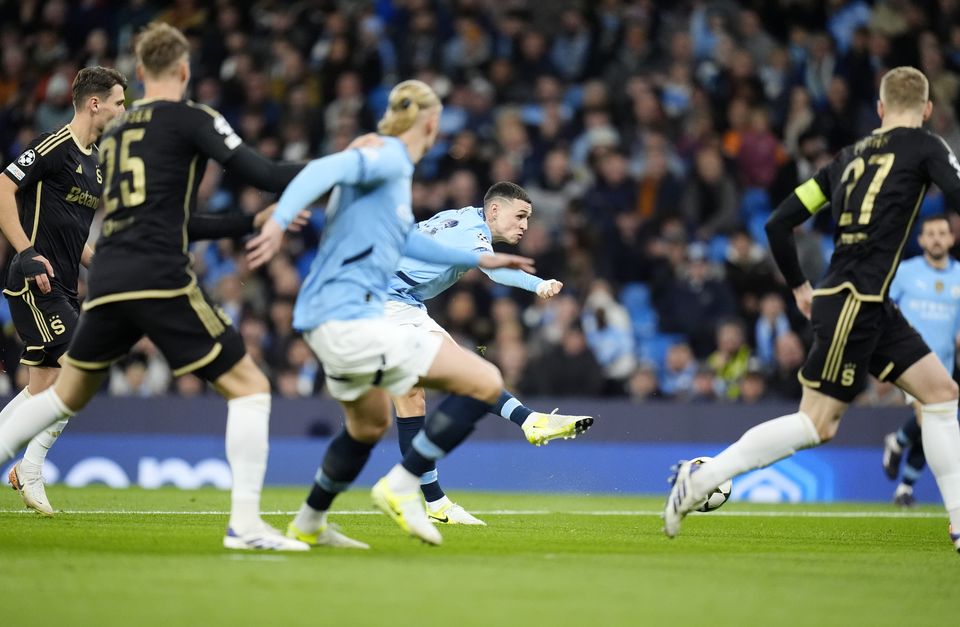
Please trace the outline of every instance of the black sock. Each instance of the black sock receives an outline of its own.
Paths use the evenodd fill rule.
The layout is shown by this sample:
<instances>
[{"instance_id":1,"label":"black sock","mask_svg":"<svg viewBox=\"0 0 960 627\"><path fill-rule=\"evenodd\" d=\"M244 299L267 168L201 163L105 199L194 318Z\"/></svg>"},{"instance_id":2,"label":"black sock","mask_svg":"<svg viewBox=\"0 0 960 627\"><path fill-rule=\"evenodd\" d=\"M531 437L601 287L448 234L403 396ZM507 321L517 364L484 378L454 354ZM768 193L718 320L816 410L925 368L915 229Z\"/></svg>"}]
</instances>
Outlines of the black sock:
<instances>
[{"instance_id":1,"label":"black sock","mask_svg":"<svg viewBox=\"0 0 960 627\"><path fill-rule=\"evenodd\" d=\"M909 451L907 456L902 479L903 483L913 486L925 467L925 454L923 449L922 442L917 442Z\"/></svg>"},{"instance_id":2,"label":"black sock","mask_svg":"<svg viewBox=\"0 0 960 627\"><path fill-rule=\"evenodd\" d=\"M415 436L423 427L425 420L425 416L416 416L412 417L397 418L396 422L398 431L398 441L401 454L405 456L412 447L412 443ZM421 490L426 500L429 502L437 501L445 496L444 492L440 486L438 479L429 483L421 484ZM434 464L425 472L430 473L432 470L435 477L436 475L436 465Z\"/></svg>"},{"instance_id":3,"label":"black sock","mask_svg":"<svg viewBox=\"0 0 960 627\"><path fill-rule=\"evenodd\" d=\"M912 447L922 442L921 429L915 415L911 415L910 419L905 422L900 430L908 441L908 446Z\"/></svg>"},{"instance_id":4,"label":"black sock","mask_svg":"<svg viewBox=\"0 0 960 627\"><path fill-rule=\"evenodd\" d=\"M306 502L312 508L319 511L328 510L336 495L346 489L360 473L369 457L374 445L354 440L344 428L330 443L324 457L322 464Z\"/></svg>"},{"instance_id":5,"label":"black sock","mask_svg":"<svg viewBox=\"0 0 960 627\"><path fill-rule=\"evenodd\" d=\"M476 422L492 409L491 404L468 397L452 395L443 401L427 420L421 434L416 437L410 449L404 457L402 464L404 468L413 474L420 476L434 466L436 460L450 452L466 439L473 430Z\"/></svg>"}]
</instances>

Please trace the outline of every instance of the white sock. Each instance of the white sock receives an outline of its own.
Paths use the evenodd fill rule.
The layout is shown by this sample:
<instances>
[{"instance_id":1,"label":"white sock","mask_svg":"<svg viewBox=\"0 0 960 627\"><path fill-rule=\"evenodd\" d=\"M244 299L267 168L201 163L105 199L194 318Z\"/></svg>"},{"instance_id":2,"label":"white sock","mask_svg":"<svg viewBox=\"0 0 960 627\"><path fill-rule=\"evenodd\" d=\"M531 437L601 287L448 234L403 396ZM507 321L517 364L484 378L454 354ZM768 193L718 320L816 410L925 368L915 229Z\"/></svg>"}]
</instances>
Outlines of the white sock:
<instances>
[{"instance_id":1,"label":"white sock","mask_svg":"<svg viewBox=\"0 0 960 627\"><path fill-rule=\"evenodd\" d=\"M19 394L9 401L5 407L0 412L0 425L2 425L24 401L33 398L27 386L21 390Z\"/></svg>"},{"instance_id":2,"label":"white sock","mask_svg":"<svg viewBox=\"0 0 960 627\"><path fill-rule=\"evenodd\" d=\"M819 435L810 417L803 412L799 412L762 423L746 431L740 439L708 462L703 464L691 477L692 491L698 498L711 492L725 481L750 470L767 466L800 450L814 446L820 443Z\"/></svg>"},{"instance_id":3,"label":"white sock","mask_svg":"<svg viewBox=\"0 0 960 627\"><path fill-rule=\"evenodd\" d=\"M317 532L320 528L326 524L327 516L328 512L314 509L304 502L294 519L293 524L296 528L302 532L310 534Z\"/></svg>"},{"instance_id":4,"label":"white sock","mask_svg":"<svg viewBox=\"0 0 960 627\"><path fill-rule=\"evenodd\" d=\"M426 503L428 508L432 511L436 511L445 506L453 502L445 495L439 499L434 501L430 501Z\"/></svg>"},{"instance_id":5,"label":"white sock","mask_svg":"<svg viewBox=\"0 0 960 627\"><path fill-rule=\"evenodd\" d=\"M258 529L262 524L260 513L260 498L267 462L269 445L268 439L271 398L269 394L261 393L238 398L228 401L228 414L226 430L226 455L231 468L232 477L231 512L229 526L240 535Z\"/></svg>"},{"instance_id":6,"label":"white sock","mask_svg":"<svg viewBox=\"0 0 960 627\"><path fill-rule=\"evenodd\" d=\"M56 441L68 423L70 419L61 419L51 427L45 430L36 436L28 443L21 465L21 471L26 475L40 474L45 460L49 450Z\"/></svg>"},{"instance_id":7,"label":"white sock","mask_svg":"<svg viewBox=\"0 0 960 627\"><path fill-rule=\"evenodd\" d=\"M408 471L399 464L397 464L387 473L386 478L387 484L392 491L403 492L419 491L420 487L420 477L413 474Z\"/></svg>"},{"instance_id":8,"label":"white sock","mask_svg":"<svg viewBox=\"0 0 960 627\"><path fill-rule=\"evenodd\" d=\"M17 451L31 439L45 429L51 426L58 420L72 416L73 412L69 410L53 389L49 389L37 395L23 401L8 419L0 427L0 463L7 461L13 457Z\"/></svg>"},{"instance_id":9,"label":"white sock","mask_svg":"<svg viewBox=\"0 0 960 627\"><path fill-rule=\"evenodd\" d=\"M960 426L957 419L958 401L922 405L922 441L927 462L934 475L955 533L960 529Z\"/></svg>"}]
</instances>

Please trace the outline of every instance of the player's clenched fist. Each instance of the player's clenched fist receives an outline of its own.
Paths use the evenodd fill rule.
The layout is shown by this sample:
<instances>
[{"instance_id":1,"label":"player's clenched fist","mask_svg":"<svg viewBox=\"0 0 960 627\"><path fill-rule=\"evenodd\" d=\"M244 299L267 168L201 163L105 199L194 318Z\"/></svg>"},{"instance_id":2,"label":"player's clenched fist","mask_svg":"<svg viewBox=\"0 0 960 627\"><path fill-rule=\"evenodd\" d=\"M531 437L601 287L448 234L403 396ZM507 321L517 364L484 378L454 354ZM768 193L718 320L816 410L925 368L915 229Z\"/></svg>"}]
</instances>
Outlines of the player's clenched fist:
<instances>
[{"instance_id":1,"label":"player's clenched fist","mask_svg":"<svg viewBox=\"0 0 960 627\"><path fill-rule=\"evenodd\" d=\"M559 294L563 287L563 283L557 280L549 279L551 280L545 280L538 285L536 292L539 297L545 299L549 299Z\"/></svg>"}]
</instances>

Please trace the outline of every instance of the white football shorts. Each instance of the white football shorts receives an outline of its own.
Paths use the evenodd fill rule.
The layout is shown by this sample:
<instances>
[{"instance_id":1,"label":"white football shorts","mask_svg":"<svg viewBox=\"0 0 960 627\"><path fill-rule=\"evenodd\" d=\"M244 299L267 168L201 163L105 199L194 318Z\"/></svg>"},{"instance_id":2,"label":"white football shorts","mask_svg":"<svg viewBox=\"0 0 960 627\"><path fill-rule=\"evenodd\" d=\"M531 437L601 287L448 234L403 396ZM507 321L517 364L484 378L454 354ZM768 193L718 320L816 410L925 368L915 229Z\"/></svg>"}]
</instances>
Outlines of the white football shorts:
<instances>
[{"instance_id":1,"label":"white football shorts","mask_svg":"<svg viewBox=\"0 0 960 627\"><path fill-rule=\"evenodd\" d=\"M381 387L394 396L404 395L428 372L442 343L442 336L411 325L401 325L383 318L327 322L305 333L303 337L323 364L328 391L336 400L351 401L358 399L372 387Z\"/></svg>"}]
</instances>

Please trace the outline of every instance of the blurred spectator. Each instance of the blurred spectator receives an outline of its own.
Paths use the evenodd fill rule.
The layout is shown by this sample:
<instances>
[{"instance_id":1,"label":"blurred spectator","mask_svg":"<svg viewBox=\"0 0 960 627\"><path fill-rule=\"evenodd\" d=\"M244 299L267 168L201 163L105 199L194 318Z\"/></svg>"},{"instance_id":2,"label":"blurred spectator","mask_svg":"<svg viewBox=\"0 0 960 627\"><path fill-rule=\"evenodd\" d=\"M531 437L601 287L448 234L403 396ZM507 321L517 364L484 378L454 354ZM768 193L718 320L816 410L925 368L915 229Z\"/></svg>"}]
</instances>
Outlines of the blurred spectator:
<instances>
[{"instance_id":1,"label":"blurred spectator","mask_svg":"<svg viewBox=\"0 0 960 627\"><path fill-rule=\"evenodd\" d=\"M520 388L525 394L563 397L574 395L596 396L602 393L604 386L603 371L588 347L583 333L579 328L571 327L566 330L559 346L548 350L539 358L530 363Z\"/></svg>"},{"instance_id":2,"label":"blurred spectator","mask_svg":"<svg viewBox=\"0 0 960 627\"><path fill-rule=\"evenodd\" d=\"M652 364L644 362L630 375L627 386L630 399L634 401L643 401L660 396L656 367Z\"/></svg>"},{"instance_id":3,"label":"blurred spectator","mask_svg":"<svg viewBox=\"0 0 960 627\"><path fill-rule=\"evenodd\" d=\"M713 345L715 323L735 314L735 304L733 296L727 284L715 277L709 261L706 257L706 249L701 243L689 247L688 257L683 274L678 280L669 280L656 300L661 329L667 332L680 333L690 338L695 355L707 355Z\"/></svg>"},{"instance_id":4,"label":"blurred spectator","mask_svg":"<svg viewBox=\"0 0 960 627\"><path fill-rule=\"evenodd\" d=\"M775 363L768 378L768 387L773 395L784 400L799 400L802 394L802 386L797 375L805 360L804 348L799 336L789 331L777 336L775 350Z\"/></svg>"},{"instance_id":5,"label":"blurred spectator","mask_svg":"<svg viewBox=\"0 0 960 627\"><path fill-rule=\"evenodd\" d=\"M719 325L717 329L717 350L706 359L708 364L716 373L718 385L722 388L722 395L729 400L739 399L742 380L747 371L751 355L750 347L746 344L742 325L736 321L728 321Z\"/></svg>"},{"instance_id":6,"label":"blurred spectator","mask_svg":"<svg viewBox=\"0 0 960 627\"><path fill-rule=\"evenodd\" d=\"M686 186L680 205L681 213L689 226L694 229L699 239L709 239L716 234L724 234L733 232L739 225L739 198L735 184L730 177L725 175L723 158L716 147L705 147L697 151L692 179Z\"/></svg>"},{"instance_id":7,"label":"blurred spectator","mask_svg":"<svg viewBox=\"0 0 960 627\"><path fill-rule=\"evenodd\" d=\"M785 304L782 297L778 293L772 292L764 296L760 304L760 314L757 320L755 330L755 346L757 358L762 367L768 367L774 364L776 345L779 337L790 332L790 324L785 312Z\"/></svg>"},{"instance_id":8,"label":"blurred spectator","mask_svg":"<svg viewBox=\"0 0 960 627\"><path fill-rule=\"evenodd\" d=\"M766 398L767 394L766 381L763 369L759 362L755 359L751 359L740 386L740 392L739 401L744 404L754 404Z\"/></svg>"},{"instance_id":9,"label":"blurred spectator","mask_svg":"<svg viewBox=\"0 0 960 627\"><path fill-rule=\"evenodd\" d=\"M606 281L596 281L583 306L582 325L588 345L602 368L605 379L605 395L622 395L624 383L636 366L633 343L632 328L626 309L615 300Z\"/></svg>"},{"instance_id":10,"label":"blurred spectator","mask_svg":"<svg viewBox=\"0 0 960 627\"><path fill-rule=\"evenodd\" d=\"M692 397L694 390L694 382L698 369L698 365L688 344L684 343L678 343L673 345L668 349L665 366L661 379L661 390L665 396L678 399L686 399Z\"/></svg>"}]
</instances>

